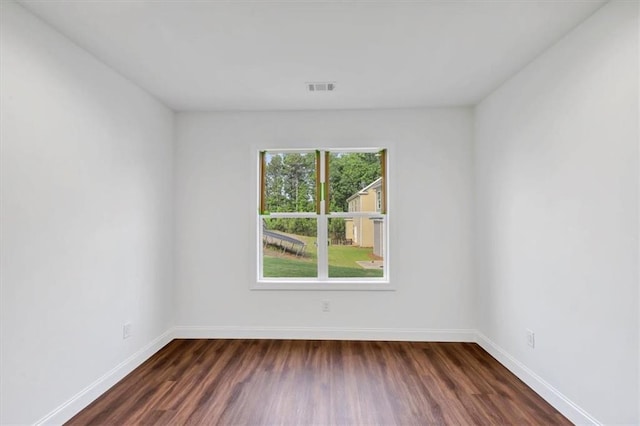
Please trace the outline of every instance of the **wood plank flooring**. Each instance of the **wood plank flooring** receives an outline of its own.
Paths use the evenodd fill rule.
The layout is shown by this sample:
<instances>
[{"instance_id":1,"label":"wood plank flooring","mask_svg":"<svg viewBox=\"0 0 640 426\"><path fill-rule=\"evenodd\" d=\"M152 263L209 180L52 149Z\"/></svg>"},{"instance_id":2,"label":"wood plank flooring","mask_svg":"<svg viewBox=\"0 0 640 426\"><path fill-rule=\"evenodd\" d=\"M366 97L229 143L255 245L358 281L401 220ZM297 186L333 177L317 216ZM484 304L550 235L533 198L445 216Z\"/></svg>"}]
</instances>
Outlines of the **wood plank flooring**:
<instances>
[{"instance_id":1,"label":"wood plank flooring","mask_svg":"<svg viewBox=\"0 0 640 426\"><path fill-rule=\"evenodd\" d=\"M66 424L71 425L133 424L188 425L484 425L504 424L525 425L572 424L476 344L470 343L432 343L332 341L246 340L174 340Z\"/></svg>"}]
</instances>

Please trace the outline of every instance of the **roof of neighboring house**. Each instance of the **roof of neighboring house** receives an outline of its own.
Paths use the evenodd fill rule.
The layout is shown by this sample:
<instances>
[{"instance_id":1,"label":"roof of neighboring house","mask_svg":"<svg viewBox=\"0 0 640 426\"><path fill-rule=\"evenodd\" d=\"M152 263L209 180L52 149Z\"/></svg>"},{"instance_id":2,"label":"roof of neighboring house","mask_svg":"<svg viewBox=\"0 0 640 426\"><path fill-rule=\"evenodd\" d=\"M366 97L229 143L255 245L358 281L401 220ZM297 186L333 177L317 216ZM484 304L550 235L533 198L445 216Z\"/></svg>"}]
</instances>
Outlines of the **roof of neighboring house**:
<instances>
[{"instance_id":1,"label":"roof of neighboring house","mask_svg":"<svg viewBox=\"0 0 640 426\"><path fill-rule=\"evenodd\" d=\"M352 200L361 195L366 195L370 189L375 189L381 186L382 182L382 177L380 177L359 191L348 198L347 201L348 202Z\"/></svg>"}]
</instances>

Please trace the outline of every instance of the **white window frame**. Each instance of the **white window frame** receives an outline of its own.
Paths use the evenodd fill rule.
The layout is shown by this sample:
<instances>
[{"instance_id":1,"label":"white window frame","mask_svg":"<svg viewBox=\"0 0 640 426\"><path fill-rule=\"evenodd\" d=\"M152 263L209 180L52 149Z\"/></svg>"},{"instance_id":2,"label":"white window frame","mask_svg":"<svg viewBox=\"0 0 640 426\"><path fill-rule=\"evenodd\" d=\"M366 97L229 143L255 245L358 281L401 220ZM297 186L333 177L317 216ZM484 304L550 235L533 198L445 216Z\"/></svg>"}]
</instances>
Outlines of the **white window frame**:
<instances>
[{"instance_id":1,"label":"white window frame","mask_svg":"<svg viewBox=\"0 0 640 426\"><path fill-rule=\"evenodd\" d=\"M314 212L295 212L262 214L258 210L256 225L257 276L255 285L250 286L252 290L351 290L384 291L396 290L390 281L389 230L388 156L386 158L385 170L386 202L386 210L383 215L380 211L368 212L325 212L325 202L320 203L320 213ZM380 278L363 277L353 278L328 278L328 245L329 241L328 222L329 218L356 218L354 217L379 218L384 219L383 253L385 253L384 276ZM317 219L317 253L318 277L311 278L263 277L263 230L262 221L266 218L312 218ZM261 152L267 151L274 153L307 153L319 150L322 154L326 152L333 153L353 153L357 152L370 153L377 153L385 148L326 148L276 149L258 150L257 155L257 165L256 170L260 170ZM324 155L320 155L320 181L328 186L325 174L326 167ZM257 188L258 205L260 205L262 186L260 182L261 176L258 172L256 189Z\"/></svg>"}]
</instances>

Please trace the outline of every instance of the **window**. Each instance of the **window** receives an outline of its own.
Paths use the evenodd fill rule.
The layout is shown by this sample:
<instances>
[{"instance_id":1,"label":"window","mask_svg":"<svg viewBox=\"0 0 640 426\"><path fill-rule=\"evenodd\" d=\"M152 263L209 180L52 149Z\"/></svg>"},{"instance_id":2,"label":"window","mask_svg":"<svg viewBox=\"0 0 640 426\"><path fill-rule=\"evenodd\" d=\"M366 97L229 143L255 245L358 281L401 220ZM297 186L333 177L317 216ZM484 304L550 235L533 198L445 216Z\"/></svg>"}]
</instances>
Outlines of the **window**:
<instances>
[{"instance_id":1,"label":"window","mask_svg":"<svg viewBox=\"0 0 640 426\"><path fill-rule=\"evenodd\" d=\"M356 288L368 288L365 284L381 287L388 282L388 241L387 234L388 224L387 205L386 150L376 149L352 150L285 150L263 151L259 153L258 261L258 288L273 288L268 284L279 283L275 288L328 288L340 284L354 284Z\"/></svg>"}]
</instances>

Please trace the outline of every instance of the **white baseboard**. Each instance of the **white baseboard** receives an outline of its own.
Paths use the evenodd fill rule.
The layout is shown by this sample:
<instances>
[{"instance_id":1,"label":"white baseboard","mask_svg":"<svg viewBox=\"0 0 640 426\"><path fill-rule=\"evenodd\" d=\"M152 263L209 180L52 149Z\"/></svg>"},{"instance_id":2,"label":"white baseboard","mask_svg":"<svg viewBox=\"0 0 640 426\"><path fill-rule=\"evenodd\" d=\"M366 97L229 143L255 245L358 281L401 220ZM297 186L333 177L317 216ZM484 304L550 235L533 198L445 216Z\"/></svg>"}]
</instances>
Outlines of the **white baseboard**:
<instances>
[{"instance_id":1,"label":"white baseboard","mask_svg":"<svg viewBox=\"0 0 640 426\"><path fill-rule=\"evenodd\" d=\"M500 347L480 332L477 332L477 342L480 346L531 388L551 405L576 425L600 425L601 423L539 376Z\"/></svg>"},{"instance_id":2,"label":"white baseboard","mask_svg":"<svg viewBox=\"0 0 640 426\"><path fill-rule=\"evenodd\" d=\"M223 338L236 339L240 338L269 339L294 339L327 340L367 340L390 341L476 342L476 331L472 329L403 329L381 328L343 328L309 327L243 327L175 326L174 331L174 338L199 338L208 339Z\"/></svg>"},{"instance_id":3,"label":"white baseboard","mask_svg":"<svg viewBox=\"0 0 640 426\"><path fill-rule=\"evenodd\" d=\"M164 333L115 367L64 403L35 423L37 425L55 425L62 424L70 419L76 414L83 409L158 351L173 339L173 329L169 329Z\"/></svg>"}]
</instances>

